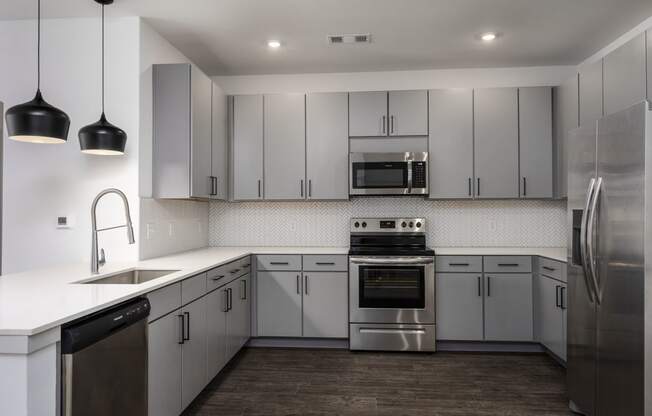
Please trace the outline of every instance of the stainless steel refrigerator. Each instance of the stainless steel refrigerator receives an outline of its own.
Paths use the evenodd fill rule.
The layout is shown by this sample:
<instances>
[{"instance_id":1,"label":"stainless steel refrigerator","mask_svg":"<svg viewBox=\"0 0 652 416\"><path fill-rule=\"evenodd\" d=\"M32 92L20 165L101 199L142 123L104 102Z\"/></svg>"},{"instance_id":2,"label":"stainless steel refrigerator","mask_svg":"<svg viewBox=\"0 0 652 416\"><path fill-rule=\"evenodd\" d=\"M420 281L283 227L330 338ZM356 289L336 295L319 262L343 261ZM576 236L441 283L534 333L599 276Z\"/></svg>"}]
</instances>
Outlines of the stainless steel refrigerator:
<instances>
[{"instance_id":1,"label":"stainless steel refrigerator","mask_svg":"<svg viewBox=\"0 0 652 416\"><path fill-rule=\"evenodd\" d=\"M652 177L652 113L646 101L619 113L602 118L593 126L581 127L571 132L568 145L568 222L569 226L568 277L567 377L571 410L590 416L652 416L652 295Z\"/></svg>"}]
</instances>

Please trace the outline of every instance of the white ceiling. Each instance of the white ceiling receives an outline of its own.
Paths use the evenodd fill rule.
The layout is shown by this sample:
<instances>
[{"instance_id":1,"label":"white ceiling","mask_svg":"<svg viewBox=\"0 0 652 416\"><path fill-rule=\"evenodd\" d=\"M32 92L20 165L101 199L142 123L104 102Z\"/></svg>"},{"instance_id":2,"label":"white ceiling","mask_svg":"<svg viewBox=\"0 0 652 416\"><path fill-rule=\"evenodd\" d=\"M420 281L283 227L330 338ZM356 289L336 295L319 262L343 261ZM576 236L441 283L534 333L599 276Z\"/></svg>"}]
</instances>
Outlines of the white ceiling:
<instances>
[{"instance_id":1,"label":"white ceiling","mask_svg":"<svg viewBox=\"0 0 652 416\"><path fill-rule=\"evenodd\" d=\"M136 15L145 17L150 24L192 60L211 75L375 71L475 67L499 67L577 64L652 15L652 0L175 0L118 0L106 10L107 16ZM96 16L99 8L92 0L42 0L43 17ZM35 16L35 0L1 0L0 20L30 18ZM366 45L328 45L326 35L338 33L372 33L373 43ZM502 34L494 44L484 44L475 37L483 31L495 31ZM272 38L281 40L284 45L280 50L270 51L265 42Z\"/></svg>"}]
</instances>

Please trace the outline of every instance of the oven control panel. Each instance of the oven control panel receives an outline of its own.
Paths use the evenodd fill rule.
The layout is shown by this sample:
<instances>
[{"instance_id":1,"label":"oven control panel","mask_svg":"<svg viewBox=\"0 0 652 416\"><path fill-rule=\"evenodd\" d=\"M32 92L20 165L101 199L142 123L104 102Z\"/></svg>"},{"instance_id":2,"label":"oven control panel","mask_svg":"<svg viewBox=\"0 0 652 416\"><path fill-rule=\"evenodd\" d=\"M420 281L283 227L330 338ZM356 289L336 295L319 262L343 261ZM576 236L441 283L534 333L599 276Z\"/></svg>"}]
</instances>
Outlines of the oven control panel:
<instances>
[{"instance_id":1,"label":"oven control panel","mask_svg":"<svg viewBox=\"0 0 652 416\"><path fill-rule=\"evenodd\" d=\"M409 232L414 233L425 233L426 222L424 218L352 218L350 224L350 231L356 233L372 232L393 233Z\"/></svg>"}]
</instances>

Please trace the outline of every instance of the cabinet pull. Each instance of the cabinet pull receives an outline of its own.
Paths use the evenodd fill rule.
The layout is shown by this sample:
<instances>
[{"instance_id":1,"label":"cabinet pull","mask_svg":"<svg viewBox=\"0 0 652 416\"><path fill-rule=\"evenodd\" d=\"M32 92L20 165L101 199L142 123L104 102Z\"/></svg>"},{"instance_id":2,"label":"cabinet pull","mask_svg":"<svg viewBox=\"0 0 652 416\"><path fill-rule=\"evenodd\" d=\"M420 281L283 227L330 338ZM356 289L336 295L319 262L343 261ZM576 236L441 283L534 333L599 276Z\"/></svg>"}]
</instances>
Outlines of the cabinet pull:
<instances>
[{"instance_id":1,"label":"cabinet pull","mask_svg":"<svg viewBox=\"0 0 652 416\"><path fill-rule=\"evenodd\" d=\"M498 263L498 266L501 267L517 267L520 265L517 263Z\"/></svg>"},{"instance_id":2,"label":"cabinet pull","mask_svg":"<svg viewBox=\"0 0 652 416\"><path fill-rule=\"evenodd\" d=\"M335 265L335 262L316 262L316 265L318 265L324 266L328 265L332 266Z\"/></svg>"},{"instance_id":3,"label":"cabinet pull","mask_svg":"<svg viewBox=\"0 0 652 416\"><path fill-rule=\"evenodd\" d=\"M180 318L180 337L178 343L179 345L184 344L185 340L184 338L185 330L185 319L183 314L176 315Z\"/></svg>"},{"instance_id":4,"label":"cabinet pull","mask_svg":"<svg viewBox=\"0 0 652 416\"><path fill-rule=\"evenodd\" d=\"M480 185L480 178L477 178L477 196L480 196L481 195L480 188L481 190Z\"/></svg>"},{"instance_id":5,"label":"cabinet pull","mask_svg":"<svg viewBox=\"0 0 652 416\"><path fill-rule=\"evenodd\" d=\"M228 311L232 310L233 304L232 299L233 301L232 294L232 288L229 288L227 289L228 293Z\"/></svg>"},{"instance_id":6,"label":"cabinet pull","mask_svg":"<svg viewBox=\"0 0 652 416\"><path fill-rule=\"evenodd\" d=\"M289 265L289 262L270 262L271 265Z\"/></svg>"},{"instance_id":7,"label":"cabinet pull","mask_svg":"<svg viewBox=\"0 0 652 416\"><path fill-rule=\"evenodd\" d=\"M300 195L303 199L304 195L304 181L302 178L300 181Z\"/></svg>"},{"instance_id":8,"label":"cabinet pull","mask_svg":"<svg viewBox=\"0 0 652 416\"><path fill-rule=\"evenodd\" d=\"M300 275L297 275L296 278L296 286L297 294L301 295L300 284Z\"/></svg>"},{"instance_id":9,"label":"cabinet pull","mask_svg":"<svg viewBox=\"0 0 652 416\"><path fill-rule=\"evenodd\" d=\"M560 287L561 286L557 285L555 287L555 293L556 291L555 298L555 306L558 308L560 308L559 295L560 289L559 291Z\"/></svg>"},{"instance_id":10,"label":"cabinet pull","mask_svg":"<svg viewBox=\"0 0 652 416\"><path fill-rule=\"evenodd\" d=\"M384 114L382 117L382 134L386 134L386 117Z\"/></svg>"},{"instance_id":11,"label":"cabinet pull","mask_svg":"<svg viewBox=\"0 0 652 416\"><path fill-rule=\"evenodd\" d=\"M240 269L235 269L229 272L232 274L234 274L240 271Z\"/></svg>"},{"instance_id":12,"label":"cabinet pull","mask_svg":"<svg viewBox=\"0 0 652 416\"><path fill-rule=\"evenodd\" d=\"M228 292L226 288L224 291L223 289L223 307L222 311L226 313L227 311L228 313Z\"/></svg>"},{"instance_id":13,"label":"cabinet pull","mask_svg":"<svg viewBox=\"0 0 652 416\"><path fill-rule=\"evenodd\" d=\"M189 341L190 339L190 313L188 312L184 312L184 314L186 318L186 334L184 338L184 341Z\"/></svg>"},{"instance_id":14,"label":"cabinet pull","mask_svg":"<svg viewBox=\"0 0 652 416\"><path fill-rule=\"evenodd\" d=\"M214 196L215 194L215 179L213 176L209 176L210 182L210 187L209 196Z\"/></svg>"},{"instance_id":15,"label":"cabinet pull","mask_svg":"<svg viewBox=\"0 0 652 416\"><path fill-rule=\"evenodd\" d=\"M304 275L304 287L305 295L309 295L308 285L308 281L309 277L308 275Z\"/></svg>"},{"instance_id":16,"label":"cabinet pull","mask_svg":"<svg viewBox=\"0 0 652 416\"><path fill-rule=\"evenodd\" d=\"M241 300L246 300L247 298L247 281L245 280L241 280Z\"/></svg>"},{"instance_id":17,"label":"cabinet pull","mask_svg":"<svg viewBox=\"0 0 652 416\"><path fill-rule=\"evenodd\" d=\"M392 116L394 115L390 116L390 122L391 126L390 129L390 133L394 134L394 116Z\"/></svg>"},{"instance_id":18,"label":"cabinet pull","mask_svg":"<svg viewBox=\"0 0 652 416\"><path fill-rule=\"evenodd\" d=\"M312 196L312 182L310 178L308 181L308 197L311 198Z\"/></svg>"},{"instance_id":19,"label":"cabinet pull","mask_svg":"<svg viewBox=\"0 0 652 416\"><path fill-rule=\"evenodd\" d=\"M258 198L261 198L261 181L259 178L258 183Z\"/></svg>"},{"instance_id":20,"label":"cabinet pull","mask_svg":"<svg viewBox=\"0 0 652 416\"><path fill-rule=\"evenodd\" d=\"M523 177L523 196L527 196L527 186L526 177Z\"/></svg>"},{"instance_id":21,"label":"cabinet pull","mask_svg":"<svg viewBox=\"0 0 652 416\"><path fill-rule=\"evenodd\" d=\"M217 196L218 192L218 178L216 177L214 177L214 188L213 195L216 196Z\"/></svg>"},{"instance_id":22,"label":"cabinet pull","mask_svg":"<svg viewBox=\"0 0 652 416\"><path fill-rule=\"evenodd\" d=\"M487 297L490 297L491 295L491 277L489 276L487 276Z\"/></svg>"},{"instance_id":23,"label":"cabinet pull","mask_svg":"<svg viewBox=\"0 0 652 416\"><path fill-rule=\"evenodd\" d=\"M472 196L472 179L470 176L468 179L468 196Z\"/></svg>"},{"instance_id":24,"label":"cabinet pull","mask_svg":"<svg viewBox=\"0 0 652 416\"><path fill-rule=\"evenodd\" d=\"M210 279L213 281L217 281L225 277L225 275L220 275L218 276Z\"/></svg>"},{"instance_id":25,"label":"cabinet pull","mask_svg":"<svg viewBox=\"0 0 652 416\"><path fill-rule=\"evenodd\" d=\"M565 298L566 287L562 286L560 286L560 307L563 311L564 310L566 309L566 305Z\"/></svg>"},{"instance_id":26,"label":"cabinet pull","mask_svg":"<svg viewBox=\"0 0 652 416\"><path fill-rule=\"evenodd\" d=\"M248 264L244 264L243 267L244 268L246 268L250 266L250 263L246 263Z\"/></svg>"},{"instance_id":27,"label":"cabinet pull","mask_svg":"<svg viewBox=\"0 0 652 416\"><path fill-rule=\"evenodd\" d=\"M548 271L554 271L557 269L549 267L545 266L542 266L542 268Z\"/></svg>"},{"instance_id":28,"label":"cabinet pull","mask_svg":"<svg viewBox=\"0 0 652 416\"><path fill-rule=\"evenodd\" d=\"M466 267L467 267L471 264L467 263L449 263L449 266Z\"/></svg>"},{"instance_id":29,"label":"cabinet pull","mask_svg":"<svg viewBox=\"0 0 652 416\"><path fill-rule=\"evenodd\" d=\"M477 284L478 296L481 297L482 295L482 289L481 280L481 276L478 276L477 279Z\"/></svg>"}]
</instances>

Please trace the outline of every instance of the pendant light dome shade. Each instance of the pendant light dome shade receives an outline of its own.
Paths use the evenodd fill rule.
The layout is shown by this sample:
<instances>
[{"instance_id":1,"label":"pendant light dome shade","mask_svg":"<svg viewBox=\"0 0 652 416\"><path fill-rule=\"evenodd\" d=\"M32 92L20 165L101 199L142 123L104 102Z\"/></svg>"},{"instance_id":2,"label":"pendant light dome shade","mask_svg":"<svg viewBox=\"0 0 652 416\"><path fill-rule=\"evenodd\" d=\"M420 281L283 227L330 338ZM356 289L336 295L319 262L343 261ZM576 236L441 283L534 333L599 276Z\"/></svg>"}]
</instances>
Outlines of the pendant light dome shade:
<instances>
[{"instance_id":1,"label":"pendant light dome shade","mask_svg":"<svg viewBox=\"0 0 652 416\"><path fill-rule=\"evenodd\" d=\"M40 91L37 91L36 95L33 100L10 108L6 113L7 130L9 138L16 141L36 143L52 144L63 143L67 140L70 124L70 120L67 114L61 110L49 104L43 99Z\"/></svg>"},{"instance_id":2,"label":"pendant light dome shade","mask_svg":"<svg viewBox=\"0 0 652 416\"><path fill-rule=\"evenodd\" d=\"M127 138L127 134L121 129L107 121L103 112L100 119L95 123L86 126L81 129L78 134L80 142L81 151L86 154L101 155L123 155Z\"/></svg>"}]
</instances>

